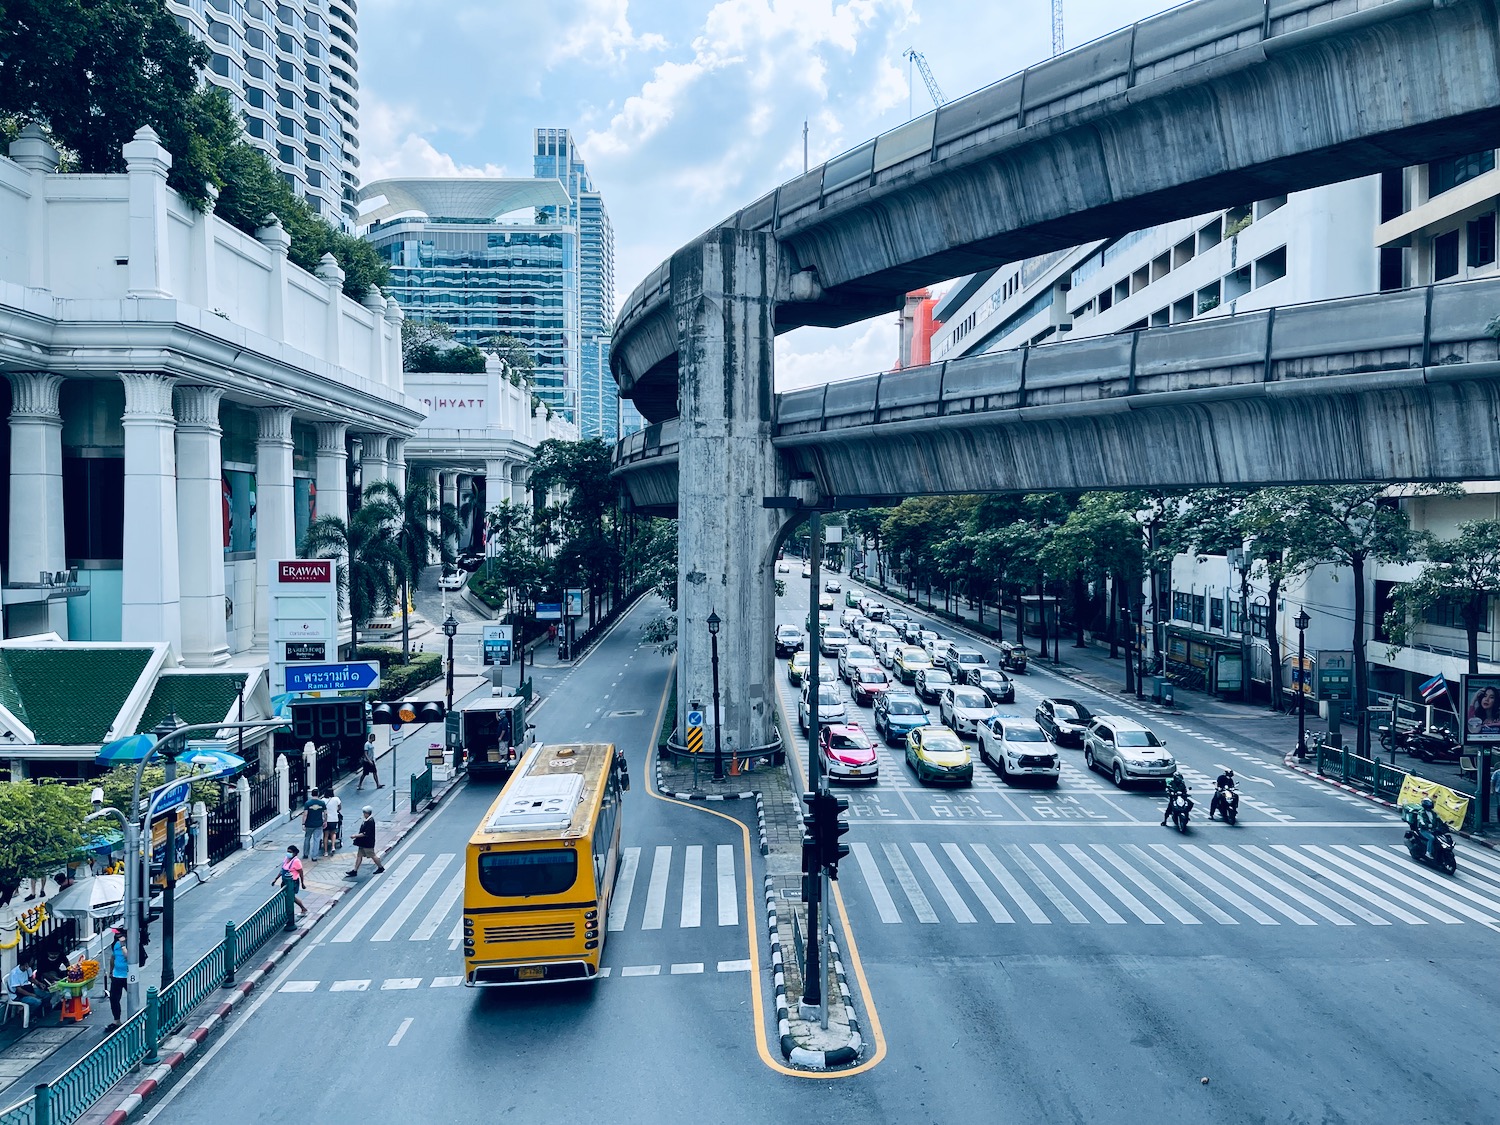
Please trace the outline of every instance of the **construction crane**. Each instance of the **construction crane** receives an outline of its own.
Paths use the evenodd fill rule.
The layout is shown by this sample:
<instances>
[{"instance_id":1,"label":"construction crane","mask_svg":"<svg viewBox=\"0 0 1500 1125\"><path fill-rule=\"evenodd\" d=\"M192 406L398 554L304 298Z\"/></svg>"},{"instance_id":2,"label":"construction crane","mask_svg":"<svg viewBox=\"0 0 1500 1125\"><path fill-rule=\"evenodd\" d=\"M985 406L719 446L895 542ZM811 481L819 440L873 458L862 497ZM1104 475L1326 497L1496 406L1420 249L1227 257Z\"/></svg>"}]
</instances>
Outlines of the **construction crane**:
<instances>
[{"instance_id":1,"label":"construction crane","mask_svg":"<svg viewBox=\"0 0 1500 1125\"><path fill-rule=\"evenodd\" d=\"M915 114L912 102L913 86L911 70L914 64L922 77L935 107L941 107L946 101L923 54L914 48L910 48L902 54L909 64L908 84L909 90L909 118Z\"/></svg>"},{"instance_id":2,"label":"construction crane","mask_svg":"<svg viewBox=\"0 0 1500 1125\"><path fill-rule=\"evenodd\" d=\"M1056 57L1064 52L1063 0L1051 0L1052 32L1052 56Z\"/></svg>"}]
</instances>

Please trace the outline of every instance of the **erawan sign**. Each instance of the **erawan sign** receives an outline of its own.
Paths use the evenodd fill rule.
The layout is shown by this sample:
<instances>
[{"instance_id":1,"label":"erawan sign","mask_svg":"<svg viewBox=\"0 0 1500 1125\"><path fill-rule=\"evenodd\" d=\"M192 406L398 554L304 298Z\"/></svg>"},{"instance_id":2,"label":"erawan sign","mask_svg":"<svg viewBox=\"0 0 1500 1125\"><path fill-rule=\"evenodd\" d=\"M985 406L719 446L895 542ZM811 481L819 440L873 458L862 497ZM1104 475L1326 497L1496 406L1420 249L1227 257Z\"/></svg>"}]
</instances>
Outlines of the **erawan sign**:
<instances>
[{"instance_id":1,"label":"erawan sign","mask_svg":"<svg viewBox=\"0 0 1500 1125\"><path fill-rule=\"evenodd\" d=\"M325 559L276 560L269 592L270 610L269 662L272 695L286 692L286 669L289 664L327 664L336 661L338 608L335 560Z\"/></svg>"},{"instance_id":2,"label":"erawan sign","mask_svg":"<svg viewBox=\"0 0 1500 1125\"><path fill-rule=\"evenodd\" d=\"M333 584L333 561L325 560L283 560L277 562L277 579L280 584L300 585L310 583Z\"/></svg>"}]
</instances>

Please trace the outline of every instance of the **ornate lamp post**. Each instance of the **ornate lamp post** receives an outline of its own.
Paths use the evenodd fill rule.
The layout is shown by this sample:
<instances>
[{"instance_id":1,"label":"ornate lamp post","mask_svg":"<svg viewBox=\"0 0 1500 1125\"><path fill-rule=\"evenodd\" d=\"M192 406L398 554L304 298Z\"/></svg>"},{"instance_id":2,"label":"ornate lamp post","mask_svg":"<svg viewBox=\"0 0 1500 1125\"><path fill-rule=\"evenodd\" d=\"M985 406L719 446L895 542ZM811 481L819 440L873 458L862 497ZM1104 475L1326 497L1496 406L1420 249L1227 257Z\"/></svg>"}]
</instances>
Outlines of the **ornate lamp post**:
<instances>
[{"instance_id":1,"label":"ornate lamp post","mask_svg":"<svg viewBox=\"0 0 1500 1125\"><path fill-rule=\"evenodd\" d=\"M1310 624L1310 618L1303 607L1292 623L1298 632L1298 660L1295 674L1298 696L1298 738L1296 755L1299 760L1305 759L1307 754L1305 735L1305 681L1306 677L1305 660L1305 632Z\"/></svg>"},{"instance_id":2,"label":"ornate lamp post","mask_svg":"<svg viewBox=\"0 0 1500 1125\"><path fill-rule=\"evenodd\" d=\"M714 780L720 781L724 780L722 756L721 733L718 637L721 621L715 610L711 611L706 623L711 639L712 684L714 707Z\"/></svg>"},{"instance_id":3,"label":"ornate lamp post","mask_svg":"<svg viewBox=\"0 0 1500 1125\"><path fill-rule=\"evenodd\" d=\"M442 626L442 630L447 639L446 703L446 710L451 712L454 702L454 640L458 631L458 623L450 611Z\"/></svg>"}]
</instances>

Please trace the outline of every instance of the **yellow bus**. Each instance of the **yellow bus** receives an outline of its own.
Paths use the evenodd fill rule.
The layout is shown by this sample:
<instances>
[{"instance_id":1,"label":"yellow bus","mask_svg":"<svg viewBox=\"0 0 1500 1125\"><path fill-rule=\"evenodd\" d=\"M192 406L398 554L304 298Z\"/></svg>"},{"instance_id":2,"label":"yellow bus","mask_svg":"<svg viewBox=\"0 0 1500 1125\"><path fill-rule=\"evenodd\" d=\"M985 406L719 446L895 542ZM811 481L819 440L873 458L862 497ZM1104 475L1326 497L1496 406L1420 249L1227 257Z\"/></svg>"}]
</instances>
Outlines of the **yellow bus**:
<instances>
[{"instance_id":1,"label":"yellow bus","mask_svg":"<svg viewBox=\"0 0 1500 1125\"><path fill-rule=\"evenodd\" d=\"M466 858L463 933L466 986L498 986L596 978L600 967L609 903L619 864L622 799L630 785L624 756L608 743L537 745L530 749L469 840Z\"/></svg>"}]
</instances>

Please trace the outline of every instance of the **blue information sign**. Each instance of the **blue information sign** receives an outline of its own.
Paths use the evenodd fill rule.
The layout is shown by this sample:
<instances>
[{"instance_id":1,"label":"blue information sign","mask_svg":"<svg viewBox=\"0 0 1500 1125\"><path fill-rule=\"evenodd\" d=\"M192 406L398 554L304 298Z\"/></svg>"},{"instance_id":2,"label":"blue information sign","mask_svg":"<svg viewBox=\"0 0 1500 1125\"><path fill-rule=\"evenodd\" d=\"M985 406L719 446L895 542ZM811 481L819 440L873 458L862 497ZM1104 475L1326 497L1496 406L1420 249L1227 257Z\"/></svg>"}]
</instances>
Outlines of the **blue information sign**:
<instances>
[{"instance_id":1,"label":"blue information sign","mask_svg":"<svg viewBox=\"0 0 1500 1125\"><path fill-rule=\"evenodd\" d=\"M704 716L702 710L690 710L687 715L687 722L689 727L702 727L704 724Z\"/></svg>"},{"instance_id":2,"label":"blue information sign","mask_svg":"<svg viewBox=\"0 0 1500 1125\"><path fill-rule=\"evenodd\" d=\"M290 664L286 667L286 685L288 692L362 690L377 686L380 679L379 664L374 662L354 662L350 663L302 665Z\"/></svg>"},{"instance_id":3,"label":"blue information sign","mask_svg":"<svg viewBox=\"0 0 1500 1125\"><path fill-rule=\"evenodd\" d=\"M187 803L191 790L191 783L187 779L159 787L152 791L149 807L149 814L152 818L169 812Z\"/></svg>"}]
</instances>

